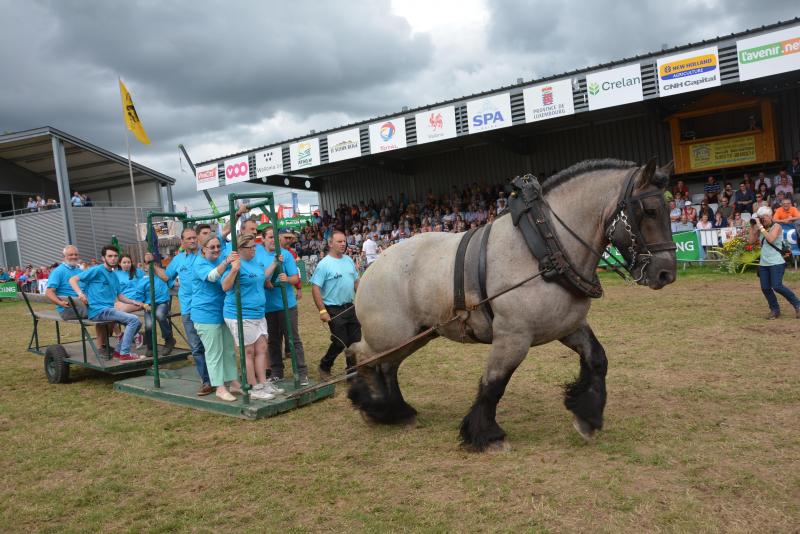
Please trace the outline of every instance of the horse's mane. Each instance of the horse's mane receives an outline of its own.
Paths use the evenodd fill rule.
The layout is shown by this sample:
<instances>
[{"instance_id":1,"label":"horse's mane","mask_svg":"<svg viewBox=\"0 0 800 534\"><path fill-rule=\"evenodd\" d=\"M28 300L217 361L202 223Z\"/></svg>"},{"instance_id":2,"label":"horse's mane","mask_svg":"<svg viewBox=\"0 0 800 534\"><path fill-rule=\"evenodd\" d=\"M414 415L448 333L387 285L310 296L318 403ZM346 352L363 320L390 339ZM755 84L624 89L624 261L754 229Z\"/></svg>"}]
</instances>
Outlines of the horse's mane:
<instances>
[{"instance_id":1,"label":"horse's mane","mask_svg":"<svg viewBox=\"0 0 800 534\"><path fill-rule=\"evenodd\" d=\"M637 165L636 163L629 161L608 158L602 159L587 160L573 165L548 178L541 184L543 192L546 193L559 185L568 181L578 175L594 171L613 169L628 169Z\"/></svg>"}]
</instances>

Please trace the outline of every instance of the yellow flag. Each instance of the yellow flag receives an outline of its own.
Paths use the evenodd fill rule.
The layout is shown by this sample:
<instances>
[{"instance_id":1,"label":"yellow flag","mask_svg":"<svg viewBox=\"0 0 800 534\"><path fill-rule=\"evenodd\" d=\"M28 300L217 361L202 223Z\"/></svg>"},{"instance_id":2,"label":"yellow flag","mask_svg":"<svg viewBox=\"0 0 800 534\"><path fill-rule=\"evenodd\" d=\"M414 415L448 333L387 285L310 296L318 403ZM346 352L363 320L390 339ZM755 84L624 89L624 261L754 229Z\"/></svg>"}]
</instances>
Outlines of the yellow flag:
<instances>
[{"instance_id":1,"label":"yellow flag","mask_svg":"<svg viewBox=\"0 0 800 534\"><path fill-rule=\"evenodd\" d=\"M127 127L131 131L132 131L137 139L144 144L150 144L150 141L143 127L136 111L130 94L120 78L119 83L120 92L122 101L123 113Z\"/></svg>"}]
</instances>

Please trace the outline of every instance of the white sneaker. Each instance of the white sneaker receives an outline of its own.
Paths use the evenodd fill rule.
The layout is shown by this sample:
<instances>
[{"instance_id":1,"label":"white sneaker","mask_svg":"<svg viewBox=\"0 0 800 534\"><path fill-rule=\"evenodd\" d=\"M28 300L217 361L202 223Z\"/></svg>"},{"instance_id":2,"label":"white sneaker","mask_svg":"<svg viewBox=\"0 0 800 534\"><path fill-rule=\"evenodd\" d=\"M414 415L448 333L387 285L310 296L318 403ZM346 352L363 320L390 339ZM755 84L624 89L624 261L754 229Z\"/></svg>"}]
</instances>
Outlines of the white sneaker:
<instances>
[{"instance_id":1,"label":"white sneaker","mask_svg":"<svg viewBox=\"0 0 800 534\"><path fill-rule=\"evenodd\" d=\"M267 392L265 388L261 388L257 389L254 387L250 394L250 398L258 400L271 400L275 398L275 395Z\"/></svg>"},{"instance_id":2,"label":"white sneaker","mask_svg":"<svg viewBox=\"0 0 800 534\"><path fill-rule=\"evenodd\" d=\"M269 381L263 385L264 391L271 394L276 395L280 395L285 393L285 390L277 387L273 381Z\"/></svg>"}]
</instances>

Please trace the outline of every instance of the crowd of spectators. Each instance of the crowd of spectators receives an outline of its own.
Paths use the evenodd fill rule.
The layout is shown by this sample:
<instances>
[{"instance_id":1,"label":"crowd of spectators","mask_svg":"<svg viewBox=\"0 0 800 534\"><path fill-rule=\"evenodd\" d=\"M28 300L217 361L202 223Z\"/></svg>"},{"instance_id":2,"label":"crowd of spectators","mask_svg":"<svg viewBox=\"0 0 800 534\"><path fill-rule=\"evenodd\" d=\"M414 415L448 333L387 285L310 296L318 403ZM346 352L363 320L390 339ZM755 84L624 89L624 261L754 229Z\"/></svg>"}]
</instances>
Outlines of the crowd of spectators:
<instances>
[{"instance_id":1,"label":"crowd of spectators","mask_svg":"<svg viewBox=\"0 0 800 534\"><path fill-rule=\"evenodd\" d=\"M58 201L52 198L45 200L45 198L39 195L35 197L28 197L25 212L38 212L61 207ZM81 194L76 190L70 200L71 207L90 207L94 204L91 198L88 194Z\"/></svg>"}]
</instances>

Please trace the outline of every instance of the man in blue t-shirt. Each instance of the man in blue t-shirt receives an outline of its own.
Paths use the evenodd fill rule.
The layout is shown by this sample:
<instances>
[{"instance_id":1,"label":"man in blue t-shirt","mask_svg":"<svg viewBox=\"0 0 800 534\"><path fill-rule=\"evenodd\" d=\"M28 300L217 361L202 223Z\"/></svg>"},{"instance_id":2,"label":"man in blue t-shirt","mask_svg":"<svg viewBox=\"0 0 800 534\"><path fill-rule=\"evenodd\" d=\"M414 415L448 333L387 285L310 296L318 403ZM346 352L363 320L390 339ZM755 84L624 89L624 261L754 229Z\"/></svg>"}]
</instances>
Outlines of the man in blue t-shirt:
<instances>
[{"instance_id":1,"label":"man in blue t-shirt","mask_svg":"<svg viewBox=\"0 0 800 534\"><path fill-rule=\"evenodd\" d=\"M126 326L124 335L113 356L121 361L131 361L140 359L144 357L131 352L130 348L134 337L141 327L141 322L137 316L117 309L113 306L118 301L147 309L147 305L142 302L130 299L121 293L119 280L114 271L119 259L119 254L115 246L107 245L102 248L101 253L103 263L73 276L69 279L69 284L76 293L79 300L88 308L87 315L90 320L100 322L117 322Z\"/></svg>"},{"instance_id":2,"label":"man in blue t-shirt","mask_svg":"<svg viewBox=\"0 0 800 534\"><path fill-rule=\"evenodd\" d=\"M165 349L159 354L162 356L168 356L172 351L176 345L176 340L173 334L172 325L170 321L171 303L172 296L169 291L169 284L156 275L154 278L154 301L151 301L150 294L150 279L148 274L139 279L136 283L137 290L143 295L143 299L151 305L155 310L156 320L161 329L162 336L164 340ZM144 315L146 356L152 357L152 313L147 311Z\"/></svg>"},{"instance_id":3,"label":"man in blue t-shirt","mask_svg":"<svg viewBox=\"0 0 800 534\"><path fill-rule=\"evenodd\" d=\"M188 342L192 351L192 357L201 380L201 386L196 394L200 396L208 395L213 392L205 360L205 350L190 315L191 306L194 262L199 258L198 241L198 233L193 229L185 227L181 233L181 246L183 251L175 256L168 265L166 271L157 263L153 263L155 273L163 281L173 285L176 279L179 285L178 296L181 313L181 319ZM211 233L209 225L198 225L198 231ZM152 255L147 253L144 260L148 263L153 261Z\"/></svg>"},{"instance_id":4,"label":"man in blue t-shirt","mask_svg":"<svg viewBox=\"0 0 800 534\"><path fill-rule=\"evenodd\" d=\"M331 344L319 365L320 379L325 380L331 377L331 369L336 358L344 349L361 339L361 328L355 313L353 302L358 284L358 272L351 258L344 254L347 246L345 234L338 230L334 230L329 239L329 254L319 262L311 278L313 299L319 311L320 319L329 325L331 333ZM358 363L348 357L347 364L348 369Z\"/></svg>"},{"instance_id":5,"label":"man in blue t-shirt","mask_svg":"<svg viewBox=\"0 0 800 534\"><path fill-rule=\"evenodd\" d=\"M287 337L286 320L284 313L282 293L280 286L266 289L266 318L269 332L268 341L268 354L271 372L271 380L280 380L284 378L284 365L282 355L282 340ZM308 373L304 355L303 344L299 334L299 327L297 303L294 285L299 281L299 272L293 255L287 250L281 249L283 273L278 276L278 280L283 284L286 289L288 314L292 330L292 338L298 369L298 375L299 381L302 386L308 385ZM262 234L267 266L274 262L275 252L274 230L270 225L262 230Z\"/></svg>"}]
</instances>

